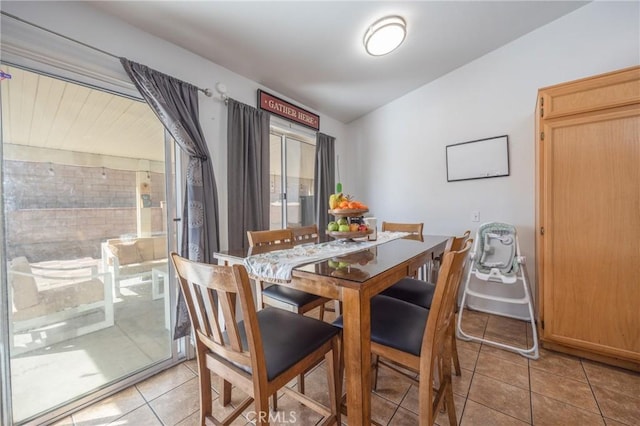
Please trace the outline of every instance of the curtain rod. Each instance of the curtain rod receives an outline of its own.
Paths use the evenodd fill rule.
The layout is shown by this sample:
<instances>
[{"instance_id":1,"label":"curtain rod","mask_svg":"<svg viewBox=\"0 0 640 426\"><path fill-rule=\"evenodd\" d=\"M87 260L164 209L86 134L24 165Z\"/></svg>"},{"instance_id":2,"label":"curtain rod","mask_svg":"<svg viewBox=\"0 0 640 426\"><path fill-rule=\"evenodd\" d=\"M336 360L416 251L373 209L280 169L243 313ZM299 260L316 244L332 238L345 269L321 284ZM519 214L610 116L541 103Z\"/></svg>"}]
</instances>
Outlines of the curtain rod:
<instances>
[{"instance_id":1,"label":"curtain rod","mask_svg":"<svg viewBox=\"0 0 640 426\"><path fill-rule=\"evenodd\" d=\"M1 14L12 18L16 20L39 29L50 33L65 39L81 45L114 58L119 61L120 57L109 52L70 37L49 29L25 20L9 13L2 11ZM204 93L207 97L211 97L213 93L210 88L204 88L204 89L194 85L198 90Z\"/></svg>"}]
</instances>

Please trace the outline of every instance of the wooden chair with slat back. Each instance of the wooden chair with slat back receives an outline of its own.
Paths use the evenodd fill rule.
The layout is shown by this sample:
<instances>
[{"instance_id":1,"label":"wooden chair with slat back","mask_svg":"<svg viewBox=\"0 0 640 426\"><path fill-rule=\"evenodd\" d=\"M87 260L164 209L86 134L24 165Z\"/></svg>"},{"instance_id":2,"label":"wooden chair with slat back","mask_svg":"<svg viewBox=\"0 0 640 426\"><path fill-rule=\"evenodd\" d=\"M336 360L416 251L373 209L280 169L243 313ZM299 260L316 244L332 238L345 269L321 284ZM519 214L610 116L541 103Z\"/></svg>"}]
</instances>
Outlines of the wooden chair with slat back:
<instances>
[{"instance_id":1,"label":"wooden chair with slat back","mask_svg":"<svg viewBox=\"0 0 640 426\"><path fill-rule=\"evenodd\" d=\"M247 235L250 247L258 247L268 245L277 245L281 244L287 246L294 245L294 237L293 232L289 229L278 229L276 230L254 231L247 231Z\"/></svg>"},{"instance_id":2,"label":"wooden chair with slat back","mask_svg":"<svg viewBox=\"0 0 640 426\"><path fill-rule=\"evenodd\" d=\"M197 360L199 371L200 425L229 425L253 402L256 414L255 425L269 425L269 397L274 395L281 388L290 396L327 418L323 424L340 424L340 408L341 384L339 371L340 359L339 347L341 338L340 329L322 321L274 308L268 308L257 312L255 306L247 273L243 265L222 266L193 262L171 252L171 258L176 270L195 334ZM324 359L326 363L330 407L325 406L287 387L290 380ZM223 378L220 400L224 406L230 403L231 384L250 396L238 405L224 420L213 419L211 376L209 370ZM236 311L236 301L239 302L242 321ZM224 319L224 324L220 323L219 312Z\"/></svg>"},{"instance_id":3,"label":"wooden chair with slat back","mask_svg":"<svg viewBox=\"0 0 640 426\"><path fill-rule=\"evenodd\" d=\"M382 221L381 231L407 232L414 234L422 235L423 231L424 223L400 223L388 222Z\"/></svg>"},{"instance_id":4,"label":"wooden chair with slat back","mask_svg":"<svg viewBox=\"0 0 640 426\"><path fill-rule=\"evenodd\" d=\"M381 231L403 232L407 232L411 234L403 238L406 239L412 239L420 241L423 241L423 233L424 223L405 223L389 222L383 221L381 227ZM409 272L411 277L418 278L424 278L431 273L432 263L432 258L424 258L422 263L415 265Z\"/></svg>"},{"instance_id":5,"label":"wooden chair with slat back","mask_svg":"<svg viewBox=\"0 0 640 426\"><path fill-rule=\"evenodd\" d=\"M319 237L318 228L316 224L311 225L292 228L287 228L292 230L294 235L294 244L316 243L319 241Z\"/></svg>"},{"instance_id":6,"label":"wooden chair with slat back","mask_svg":"<svg viewBox=\"0 0 640 426\"><path fill-rule=\"evenodd\" d=\"M259 281L257 287L257 298L260 302L262 307L266 305L286 310L300 314L304 314L316 308L319 308L319 319L324 320L325 303L331 300L329 299L308 293L279 284L272 284L266 287L264 282ZM283 229L279 230L255 231L247 231L249 243L252 248L276 244L283 245L283 247L292 247L295 242L294 232L290 229ZM303 394L305 390L304 381L304 376L302 373L298 379L299 389Z\"/></svg>"},{"instance_id":7,"label":"wooden chair with slat back","mask_svg":"<svg viewBox=\"0 0 640 426\"><path fill-rule=\"evenodd\" d=\"M416 384L419 390L419 425L433 425L438 410L443 403L449 418L449 424L457 424L453 398L451 374L451 329L455 322L455 297L472 240L468 240L462 250L449 252L445 255L430 310L401 300L382 295L375 296L371 301L371 346L372 354L381 359L380 363ZM342 327L342 316L334 324ZM398 367L411 370L414 374L409 374ZM390 364L381 360L391 360ZM417 380L415 373L419 373Z\"/></svg>"},{"instance_id":8,"label":"wooden chair with slat back","mask_svg":"<svg viewBox=\"0 0 640 426\"><path fill-rule=\"evenodd\" d=\"M436 283L417 279L414 277L405 277L381 293L381 294L411 303L430 310L435 291ZM444 253L459 251L464 247L470 235L470 231L466 230L462 236L458 237L453 237L448 240ZM455 331L455 327L451 330L452 348L452 359L454 366L456 375L461 376L461 369L457 349ZM457 304L460 282L456 285L455 306L457 313ZM376 385L376 374L374 374L374 389Z\"/></svg>"}]
</instances>

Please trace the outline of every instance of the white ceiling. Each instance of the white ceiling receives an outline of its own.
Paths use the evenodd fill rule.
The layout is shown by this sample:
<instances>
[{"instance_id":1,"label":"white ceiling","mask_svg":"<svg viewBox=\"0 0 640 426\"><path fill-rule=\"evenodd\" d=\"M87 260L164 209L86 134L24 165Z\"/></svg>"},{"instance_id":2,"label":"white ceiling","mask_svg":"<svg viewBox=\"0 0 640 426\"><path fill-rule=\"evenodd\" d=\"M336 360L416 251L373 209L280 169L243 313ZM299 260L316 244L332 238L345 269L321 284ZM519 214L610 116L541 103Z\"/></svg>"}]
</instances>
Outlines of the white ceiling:
<instances>
[{"instance_id":1,"label":"white ceiling","mask_svg":"<svg viewBox=\"0 0 640 426\"><path fill-rule=\"evenodd\" d=\"M586 4L578 1L277 1L97 1L90 4L154 35L178 45L339 121L347 123L497 48ZM390 14L402 16L407 21L408 34L403 45L393 53L382 57L369 57L363 49L362 40L367 27L377 19Z\"/></svg>"},{"instance_id":2,"label":"white ceiling","mask_svg":"<svg viewBox=\"0 0 640 426\"><path fill-rule=\"evenodd\" d=\"M2 137L8 159L57 162L76 164L79 158L66 156L63 162L56 153L67 152L91 154L114 157L122 157L164 162L164 128L150 108L145 103L73 83L9 66L3 66L3 70L12 76L10 85L3 86L2 97L2 109L3 113ZM29 151L18 154L8 150L8 146L38 148L34 151ZM150 170L148 166L141 170Z\"/></svg>"}]
</instances>

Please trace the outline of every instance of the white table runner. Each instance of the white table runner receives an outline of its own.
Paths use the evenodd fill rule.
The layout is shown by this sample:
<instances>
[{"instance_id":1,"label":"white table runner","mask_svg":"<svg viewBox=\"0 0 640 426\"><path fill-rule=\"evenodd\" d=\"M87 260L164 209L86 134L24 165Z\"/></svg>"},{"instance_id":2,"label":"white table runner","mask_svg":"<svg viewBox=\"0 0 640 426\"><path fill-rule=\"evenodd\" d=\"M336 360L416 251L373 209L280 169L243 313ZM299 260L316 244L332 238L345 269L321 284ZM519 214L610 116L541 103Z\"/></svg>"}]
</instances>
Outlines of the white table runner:
<instances>
[{"instance_id":1,"label":"white table runner","mask_svg":"<svg viewBox=\"0 0 640 426\"><path fill-rule=\"evenodd\" d=\"M377 241L354 241L338 240L316 244L304 244L291 248L264 253L247 257L243 262L251 278L274 283L281 282L290 282L292 277L292 269L302 265L317 262L359 251L410 235L406 232L392 232L386 231L377 233Z\"/></svg>"}]
</instances>

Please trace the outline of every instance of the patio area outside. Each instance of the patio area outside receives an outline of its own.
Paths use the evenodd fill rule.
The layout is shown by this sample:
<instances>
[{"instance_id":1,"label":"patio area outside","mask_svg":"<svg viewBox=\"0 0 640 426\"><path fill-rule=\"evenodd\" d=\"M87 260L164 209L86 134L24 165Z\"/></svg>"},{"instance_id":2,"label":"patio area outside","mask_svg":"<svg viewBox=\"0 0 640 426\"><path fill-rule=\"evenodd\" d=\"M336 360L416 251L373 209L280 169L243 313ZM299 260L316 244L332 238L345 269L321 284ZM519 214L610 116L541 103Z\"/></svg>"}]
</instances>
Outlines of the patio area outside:
<instances>
[{"instance_id":1,"label":"patio area outside","mask_svg":"<svg viewBox=\"0 0 640 426\"><path fill-rule=\"evenodd\" d=\"M148 366L171 357L171 349L168 343L171 338L166 319L170 312L165 311L164 296L153 301L151 274L121 281L120 295L113 298L114 325L81 336L62 340L56 343L13 356L11 360L12 374L13 411L15 419L24 419L39 413L45 407L56 407L107 384L119 380ZM64 324L62 328L74 328L100 320L101 311L93 311ZM33 338L30 333L14 335L17 346ZM57 333L56 328L46 331L50 333Z\"/></svg>"}]
</instances>

